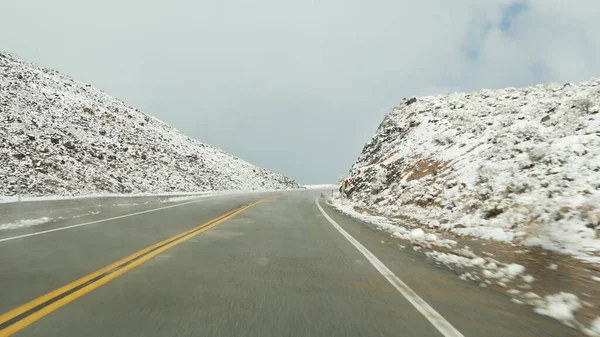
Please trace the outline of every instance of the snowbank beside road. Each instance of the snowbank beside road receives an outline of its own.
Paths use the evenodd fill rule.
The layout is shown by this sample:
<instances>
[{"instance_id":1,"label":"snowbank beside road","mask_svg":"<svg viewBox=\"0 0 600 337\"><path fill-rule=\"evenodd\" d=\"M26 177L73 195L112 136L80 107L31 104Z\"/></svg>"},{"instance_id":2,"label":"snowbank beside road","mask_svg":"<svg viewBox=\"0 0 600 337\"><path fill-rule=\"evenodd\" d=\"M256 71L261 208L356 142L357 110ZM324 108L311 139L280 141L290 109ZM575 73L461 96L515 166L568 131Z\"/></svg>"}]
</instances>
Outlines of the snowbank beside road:
<instances>
[{"instance_id":1,"label":"snowbank beside road","mask_svg":"<svg viewBox=\"0 0 600 337\"><path fill-rule=\"evenodd\" d=\"M63 200L91 199L96 198L122 198L145 197L162 197L193 196L207 196L219 194L232 193L243 193L240 191L233 192L229 191L220 191L218 192L194 192L196 193L184 192L160 193L159 194L147 193L116 194L112 193L105 193L84 195L70 196L53 195L32 197L30 196L20 198L22 203L23 202L58 201ZM18 202L18 196L0 196L0 204L5 203L11 203Z\"/></svg>"},{"instance_id":2,"label":"snowbank beside road","mask_svg":"<svg viewBox=\"0 0 600 337\"><path fill-rule=\"evenodd\" d=\"M295 188L286 188L288 189L266 190L228 190L218 191L196 192L181 192L159 193L138 193L124 194L104 193L83 195L69 196L54 195L34 197L29 196L25 197L21 197L21 202L35 202L50 201L73 200L84 199L107 198L135 198L140 197L163 198L166 200L172 200L180 197L182 200L186 198L236 195L264 193L277 193L284 192L301 191L301 189ZM4 196L0 195L0 204L7 203L13 203L18 202L18 196Z\"/></svg>"},{"instance_id":3,"label":"snowbank beside road","mask_svg":"<svg viewBox=\"0 0 600 337\"><path fill-rule=\"evenodd\" d=\"M338 185L332 184L319 184L315 185L303 185L301 186L307 189L336 189L336 191L339 187Z\"/></svg>"},{"instance_id":4,"label":"snowbank beside road","mask_svg":"<svg viewBox=\"0 0 600 337\"><path fill-rule=\"evenodd\" d=\"M42 218L30 219L24 219L13 222L7 223L0 223L0 230L13 229L28 227L34 226L50 222L52 219L48 217L40 217Z\"/></svg>"},{"instance_id":5,"label":"snowbank beside road","mask_svg":"<svg viewBox=\"0 0 600 337\"><path fill-rule=\"evenodd\" d=\"M337 193L327 204L343 213L375 226L389 233L394 238L409 241L405 244L392 240L388 242L402 249L412 246L413 250L422 253L437 265L445 267L455 272L461 280L473 282L484 288L492 288L507 294L517 304L533 306L536 313L552 317L591 336L600 336L598 310L598 287L588 282L583 278L588 277L589 269L580 267L587 264L576 260L570 261L560 260L561 266L554 263L543 265L544 262L532 259L535 255L525 249L519 250L513 249L514 245L495 244L471 238L455 237L456 241L449 238L457 234L439 228L421 226L398 219L366 214L346 201L343 205ZM589 275L592 281L600 281L600 278ZM478 241L475 248L470 246ZM542 259L553 261L546 256ZM382 244L389 243L384 240ZM509 251L504 250L509 246Z\"/></svg>"}]
</instances>

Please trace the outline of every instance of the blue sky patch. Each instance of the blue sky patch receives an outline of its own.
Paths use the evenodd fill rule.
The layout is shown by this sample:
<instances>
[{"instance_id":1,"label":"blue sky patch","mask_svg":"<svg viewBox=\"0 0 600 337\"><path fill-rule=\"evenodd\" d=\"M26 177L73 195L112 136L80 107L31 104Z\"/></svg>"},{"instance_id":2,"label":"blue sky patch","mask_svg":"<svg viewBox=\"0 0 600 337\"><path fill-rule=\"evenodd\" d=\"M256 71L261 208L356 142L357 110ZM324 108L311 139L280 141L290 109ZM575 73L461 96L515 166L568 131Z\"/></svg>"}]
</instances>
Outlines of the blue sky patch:
<instances>
[{"instance_id":1,"label":"blue sky patch","mask_svg":"<svg viewBox=\"0 0 600 337\"><path fill-rule=\"evenodd\" d=\"M500 21L499 27L501 31L506 32L510 31L514 21L516 19L522 14L528 10L529 8L528 4L524 1L518 1L513 3L512 3L504 8L502 13L502 17Z\"/></svg>"},{"instance_id":2,"label":"blue sky patch","mask_svg":"<svg viewBox=\"0 0 600 337\"><path fill-rule=\"evenodd\" d=\"M489 22L484 22L477 25L473 25L470 29L463 43L462 50L463 54L469 61L473 62L479 60L480 53L482 46L493 27L492 23L488 21Z\"/></svg>"}]
</instances>

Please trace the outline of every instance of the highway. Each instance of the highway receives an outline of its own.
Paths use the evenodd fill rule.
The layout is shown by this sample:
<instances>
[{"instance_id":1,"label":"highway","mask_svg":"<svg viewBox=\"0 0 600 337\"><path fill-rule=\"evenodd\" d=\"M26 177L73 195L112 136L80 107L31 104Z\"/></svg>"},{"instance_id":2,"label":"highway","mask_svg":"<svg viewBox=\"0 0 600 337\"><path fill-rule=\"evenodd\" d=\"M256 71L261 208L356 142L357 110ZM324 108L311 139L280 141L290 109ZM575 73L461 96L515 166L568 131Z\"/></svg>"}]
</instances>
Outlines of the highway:
<instances>
[{"instance_id":1,"label":"highway","mask_svg":"<svg viewBox=\"0 0 600 337\"><path fill-rule=\"evenodd\" d=\"M223 195L163 204L153 197L92 199L0 204L2 219L33 218L46 214L57 221L41 225L0 231L0 336L300 336L377 336L435 337L578 336L582 334L552 319L535 314L531 308L513 303L507 296L458 279L457 275L435 265L420 253L398 247L402 242L368 225L342 215L327 205L320 191L309 191ZM90 213L83 217L59 216L78 212Z\"/></svg>"}]
</instances>

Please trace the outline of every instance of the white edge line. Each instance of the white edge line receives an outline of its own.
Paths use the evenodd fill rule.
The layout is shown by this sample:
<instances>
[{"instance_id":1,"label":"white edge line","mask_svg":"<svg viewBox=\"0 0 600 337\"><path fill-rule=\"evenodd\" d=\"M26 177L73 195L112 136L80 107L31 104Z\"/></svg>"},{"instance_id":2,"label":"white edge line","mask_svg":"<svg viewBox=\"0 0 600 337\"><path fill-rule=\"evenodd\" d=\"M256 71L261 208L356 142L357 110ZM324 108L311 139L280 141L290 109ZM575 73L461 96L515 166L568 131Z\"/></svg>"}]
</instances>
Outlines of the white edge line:
<instances>
[{"instance_id":1,"label":"white edge line","mask_svg":"<svg viewBox=\"0 0 600 337\"><path fill-rule=\"evenodd\" d=\"M388 268L373 254L332 219L324 210L319 203L318 197L315 202L320 211L327 220L370 261L370 262L396 289L441 333L446 337L465 337L442 316L425 301L420 297L399 278Z\"/></svg>"},{"instance_id":2,"label":"white edge line","mask_svg":"<svg viewBox=\"0 0 600 337\"><path fill-rule=\"evenodd\" d=\"M10 241L13 240L55 232L74 228L81 227L93 224L115 220L124 218L158 211L171 208L182 206L198 202L205 199L203 198L199 198L196 200L187 202L158 208L117 216L93 221L79 224L62 227L38 232L32 233L11 237L0 239L0 242Z\"/></svg>"}]
</instances>

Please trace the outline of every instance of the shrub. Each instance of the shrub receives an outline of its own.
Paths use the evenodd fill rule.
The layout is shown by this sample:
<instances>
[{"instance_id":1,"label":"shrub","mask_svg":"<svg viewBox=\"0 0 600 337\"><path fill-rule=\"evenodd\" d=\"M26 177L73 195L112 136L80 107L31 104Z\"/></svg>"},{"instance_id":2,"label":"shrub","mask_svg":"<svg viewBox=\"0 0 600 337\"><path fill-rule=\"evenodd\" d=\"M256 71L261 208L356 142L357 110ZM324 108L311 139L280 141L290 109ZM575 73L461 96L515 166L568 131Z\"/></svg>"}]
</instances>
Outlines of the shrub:
<instances>
[{"instance_id":1,"label":"shrub","mask_svg":"<svg viewBox=\"0 0 600 337\"><path fill-rule=\"evenodd\" d=\"M573 103L573 107L577 109L586 114L589 114L590 112L590 108L592 107L592 103L590 99L586 98L582 98L582 99L575 100Z\"/></svg>"}]
</instances>

